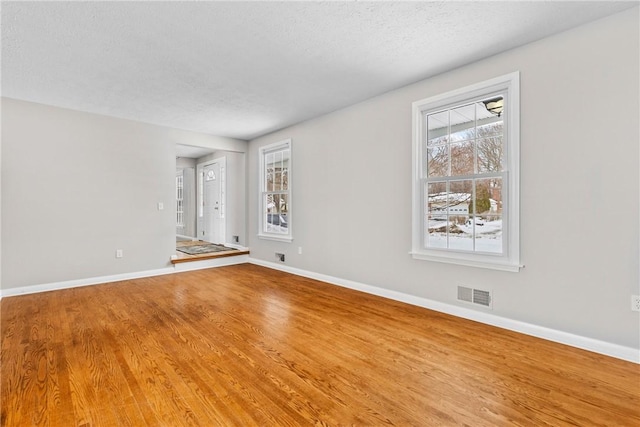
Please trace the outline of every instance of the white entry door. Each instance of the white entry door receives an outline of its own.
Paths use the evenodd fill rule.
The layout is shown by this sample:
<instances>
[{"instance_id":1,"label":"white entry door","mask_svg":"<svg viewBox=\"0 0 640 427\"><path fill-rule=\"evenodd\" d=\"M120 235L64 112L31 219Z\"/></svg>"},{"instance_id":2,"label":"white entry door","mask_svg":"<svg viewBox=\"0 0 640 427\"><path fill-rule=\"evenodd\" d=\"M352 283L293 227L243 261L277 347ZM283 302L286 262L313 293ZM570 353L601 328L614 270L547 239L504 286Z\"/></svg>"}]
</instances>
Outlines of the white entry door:
<instances>
[{"instance_id":1,"label":"white entry door","mask_svg":"<svg viewBox=\"0 0 640 427\"><path fill-rule=\"evenodd\" d=\"M202 181L202 189L201 193L202 199L201 214L199 223L200 227L199 234L199 239L214 243L225 243L224 226L224 192L225 176L224 163L220 161L216 161L212 163L204 165L200 177Z\"/></svg>"}]
</instances>

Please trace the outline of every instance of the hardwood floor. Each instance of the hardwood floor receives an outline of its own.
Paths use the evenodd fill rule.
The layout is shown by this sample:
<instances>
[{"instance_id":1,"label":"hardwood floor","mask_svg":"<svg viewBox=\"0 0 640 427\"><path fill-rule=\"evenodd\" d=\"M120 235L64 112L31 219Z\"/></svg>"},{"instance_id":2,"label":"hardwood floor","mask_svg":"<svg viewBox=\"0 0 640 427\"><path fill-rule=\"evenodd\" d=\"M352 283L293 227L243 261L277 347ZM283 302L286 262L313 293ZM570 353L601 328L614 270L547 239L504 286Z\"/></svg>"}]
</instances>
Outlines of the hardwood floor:
<instances>
[{"instance_id":1,"label":"hardwood floor","mask_svg":"<svg viewBox=\"0 0 640 427\"><path fill-rule=\"evenodd\" d=\"M301 426L306 425L329 426L543 426L640 426L640 366L630 363L389 300L249 264L231 266L1 299L1 413L3 426Z\"/></svg>"}]
</instances>

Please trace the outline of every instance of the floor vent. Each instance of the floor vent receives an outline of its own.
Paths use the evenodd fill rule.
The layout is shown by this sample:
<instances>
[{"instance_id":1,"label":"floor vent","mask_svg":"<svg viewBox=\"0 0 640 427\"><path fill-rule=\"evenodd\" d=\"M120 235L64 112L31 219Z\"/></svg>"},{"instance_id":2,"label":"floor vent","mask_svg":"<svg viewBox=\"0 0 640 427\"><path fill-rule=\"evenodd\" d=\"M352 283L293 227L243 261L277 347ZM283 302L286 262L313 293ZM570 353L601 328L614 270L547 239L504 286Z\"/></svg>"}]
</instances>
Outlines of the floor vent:
<instances>
[{"instance_id":1,"label":"floor vent","mask_svg":"<svg viewBox=\"0 0 640 427\"><path fill-rule=\"evenodd\" d=\"M476 289L460 286L458 286L458 293L457 300L463 301L474 304L480 305L488 308L492 308L492 299L490 291Z\"/></svg>"}]
</instances>

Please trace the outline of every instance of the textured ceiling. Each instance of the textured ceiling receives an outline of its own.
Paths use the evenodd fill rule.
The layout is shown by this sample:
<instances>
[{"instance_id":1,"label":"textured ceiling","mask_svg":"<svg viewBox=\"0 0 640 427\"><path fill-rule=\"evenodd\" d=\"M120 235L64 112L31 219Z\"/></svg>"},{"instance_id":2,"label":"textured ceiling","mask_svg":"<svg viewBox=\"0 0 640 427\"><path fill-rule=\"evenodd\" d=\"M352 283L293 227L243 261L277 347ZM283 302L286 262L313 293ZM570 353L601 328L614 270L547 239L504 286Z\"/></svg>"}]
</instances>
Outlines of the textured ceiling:
<instances>
[{"instance_id":1,"label":"textured ceiling","mask_svg":"<svg viewBox=\"0 0 640 427\"><path fill-rule=\"evenodd\" d=\"M626 2L593 1L427 2L2 2L2 96L222 136L249 139L363 100L379 94L599 18L638 5L638 1Z\"/></svg>"}]
</instances>

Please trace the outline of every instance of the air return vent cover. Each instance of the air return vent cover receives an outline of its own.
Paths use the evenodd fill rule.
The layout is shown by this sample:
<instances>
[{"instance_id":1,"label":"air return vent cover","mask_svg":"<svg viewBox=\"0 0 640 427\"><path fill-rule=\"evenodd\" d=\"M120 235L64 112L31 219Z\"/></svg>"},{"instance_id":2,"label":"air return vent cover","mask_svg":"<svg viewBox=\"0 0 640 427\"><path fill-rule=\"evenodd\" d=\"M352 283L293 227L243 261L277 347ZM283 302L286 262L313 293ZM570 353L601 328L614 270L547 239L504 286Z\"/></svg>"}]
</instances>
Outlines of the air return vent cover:
<instances>
[{"instance_id":1,"label":"air return vent cover","mask_svg":"<svg viewBox=\"0 0 640 427\"><path fill-rule=\"evenodd\" d=\"M457 298L458 300L478 305L489 308L492 308L492 301L491 292L484 290L476 289L460 286L458 286L458 293Z\"/></svg>"}]
</instances>

